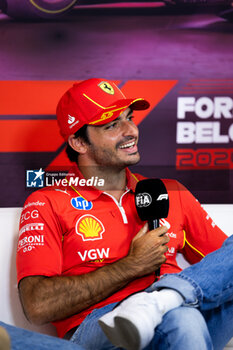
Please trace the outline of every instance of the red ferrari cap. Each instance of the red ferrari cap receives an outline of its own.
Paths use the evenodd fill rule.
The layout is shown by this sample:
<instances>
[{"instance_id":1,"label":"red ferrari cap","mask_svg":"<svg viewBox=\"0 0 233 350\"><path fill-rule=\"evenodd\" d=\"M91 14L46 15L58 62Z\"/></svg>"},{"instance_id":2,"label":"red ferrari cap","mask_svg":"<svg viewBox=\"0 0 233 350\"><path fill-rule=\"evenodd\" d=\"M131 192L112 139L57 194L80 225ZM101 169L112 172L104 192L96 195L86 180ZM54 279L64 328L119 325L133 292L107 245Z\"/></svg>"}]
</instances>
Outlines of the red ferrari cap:
<instances>
[{"instance_id":1,"label":"red ferrari cap","mask_svg":"<svg viewBox=\"0 0 233 350\"><path fill-rule=\"evenodd\" d=\"M75 133L85 124L92 125L102 125L110 122L118 117L123 110L130 106L134 110L144 110L150 107L149 102L142 98L126 98L119 88L112 82L102 79L93 78L83 81L80 83L75 83L61 98L57 107L57 118L61 134L66 141L69 136Z\"/></svg>"}]
</instances>

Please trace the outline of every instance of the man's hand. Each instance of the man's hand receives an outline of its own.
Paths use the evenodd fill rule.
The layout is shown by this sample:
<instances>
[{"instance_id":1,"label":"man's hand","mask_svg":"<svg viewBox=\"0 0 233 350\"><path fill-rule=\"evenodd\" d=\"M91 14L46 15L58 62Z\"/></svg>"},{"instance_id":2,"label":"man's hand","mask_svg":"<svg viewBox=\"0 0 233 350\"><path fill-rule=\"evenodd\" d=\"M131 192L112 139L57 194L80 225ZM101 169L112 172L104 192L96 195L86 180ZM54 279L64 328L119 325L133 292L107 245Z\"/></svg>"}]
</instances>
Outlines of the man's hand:
<instances>
[{"instance_id":1,"label":"man's hand","mask_svg":"<svg viewBox=\"0 0 233 350\"><path fill-rule=\"evenodd\" d=\"M168 250L168 246L166 245L169 241L169 237L166 235L167 229L164 225L160 227L151 231L148 231L148 223L142 227L142 228L137 234L132 241L129 253L125 260L129 262L129 264L135 264L135 267L137 267L137 272L138 276L142 276L153 272L157 270L166 260L165 254Z\"/></svg>"}]
</instances>

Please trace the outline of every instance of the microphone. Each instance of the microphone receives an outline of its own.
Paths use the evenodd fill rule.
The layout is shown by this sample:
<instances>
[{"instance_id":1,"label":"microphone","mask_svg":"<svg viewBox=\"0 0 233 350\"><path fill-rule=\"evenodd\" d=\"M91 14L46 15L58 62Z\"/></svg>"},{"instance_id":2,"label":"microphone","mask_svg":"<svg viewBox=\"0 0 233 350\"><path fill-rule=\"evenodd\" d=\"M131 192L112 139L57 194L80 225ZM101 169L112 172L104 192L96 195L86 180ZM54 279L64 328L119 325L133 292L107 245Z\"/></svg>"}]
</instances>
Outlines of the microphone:
<instances>
[{"instance_id":1,"label":"microphone","mask_svg":"<svg viewBox=\"0 0 233 350\"><path fill-rule=\"evenodd\" d=\"M145 179L138 182L136 186L135 193L135 202L137 211L139 216L142 221L148 221L149 231L159 227L159 219L168 217L169 207L169 199L167 191L165 186L161 179ZM160 277L160 268L155 271L156 278Z\"/></svg>"},{"instance_id":2,"label":"microphone","mask_svg":"<svg viewBox=\"0 0 233 350\"><path fill-rule=\"evenodd\" d=\"M136 186L135 193L135 202L137 211L139 216L142 221L148 221L149 227L149 231L159 227L159 219L168 217L169 207L169 199L167 191L165 186L161 179L145 179L138 182Z\"/></svg>"}]
</instances>

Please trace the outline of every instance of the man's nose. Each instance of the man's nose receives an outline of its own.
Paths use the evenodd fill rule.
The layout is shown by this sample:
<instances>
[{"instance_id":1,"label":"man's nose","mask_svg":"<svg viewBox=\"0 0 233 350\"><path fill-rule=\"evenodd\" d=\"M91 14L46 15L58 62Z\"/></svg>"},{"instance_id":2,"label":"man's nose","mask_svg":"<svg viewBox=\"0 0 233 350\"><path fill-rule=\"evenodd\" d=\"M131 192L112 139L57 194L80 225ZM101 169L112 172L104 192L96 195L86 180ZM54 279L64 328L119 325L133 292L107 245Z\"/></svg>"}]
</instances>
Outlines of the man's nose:
<instances>
[{"instance_id":1,"label":"man's nose","mask_svg":"<svg viewBox=\"0 0 233 350\"><path fill-rule=\"evenodd\" d=\"M131 121L124 121L123 124L123 135L126 136L133 136L137 137L138 133L138 129L136 125Z\"/></svg>"}]
</instances>

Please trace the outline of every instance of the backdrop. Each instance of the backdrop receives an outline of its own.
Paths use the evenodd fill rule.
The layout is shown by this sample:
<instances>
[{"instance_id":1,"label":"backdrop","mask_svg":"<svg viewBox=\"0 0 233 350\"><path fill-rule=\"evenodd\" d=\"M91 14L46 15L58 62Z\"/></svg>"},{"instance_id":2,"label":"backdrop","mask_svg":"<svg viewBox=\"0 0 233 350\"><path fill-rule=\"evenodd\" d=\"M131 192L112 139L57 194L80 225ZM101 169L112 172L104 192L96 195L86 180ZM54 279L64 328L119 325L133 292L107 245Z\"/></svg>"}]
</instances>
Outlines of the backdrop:
<instances>
[{"instance_id":1,"label":"backdrop","mask_svg":"<svg viewBox=\"0 0 233 350\"><path fill-rule=\"evenodd\" d=\"M73 82L94 77L99 77L115 81L127 95L144 97L152 103L150 109L136 114L136 122L139 126L141 162L133 170L152 177L176 178L189 188L202 203L233 203L233 86L232 57L233 24L224 20L209 12L183 13L172 13L153 8L141 10L87 9L75 10L64 18L50 22L15 22L4 15L0 16L0 168L0 207L20 207L32 189L26 187L26 170L67 169L69 165L64 153L64 144L56 125L55 110L57 102L61 95Z\"/></svg>"}]
</instances>

